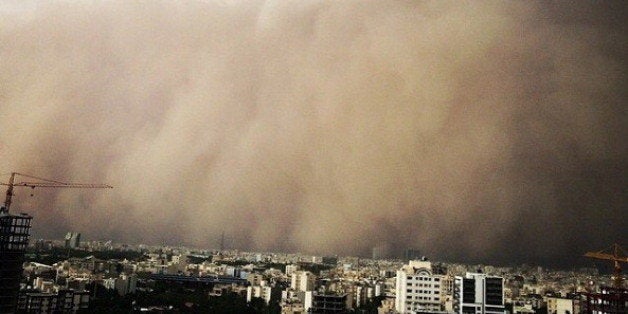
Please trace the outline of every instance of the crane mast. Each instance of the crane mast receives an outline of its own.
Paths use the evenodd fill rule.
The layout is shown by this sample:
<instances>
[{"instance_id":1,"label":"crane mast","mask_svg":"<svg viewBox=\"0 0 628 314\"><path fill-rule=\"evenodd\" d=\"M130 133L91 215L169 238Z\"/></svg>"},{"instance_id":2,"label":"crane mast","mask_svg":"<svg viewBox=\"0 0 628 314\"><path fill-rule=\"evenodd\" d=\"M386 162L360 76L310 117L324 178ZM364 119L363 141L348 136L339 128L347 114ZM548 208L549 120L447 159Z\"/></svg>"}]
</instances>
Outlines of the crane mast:
<instances>
[{"instance_id":1,"label":"crane mast","mask_svg":"<svg viewBox=\"0 0 628 314\"><path fill-rule=\"evenodd\" d=\"M9 181L5 199L4 206L0 209L0 213L8 213L8 212L11 202L13 194L13 189L14 181L16 173L14 172L15 173L11 173L11 176Z\"/></svg>"},{"instance_id":2,"label":"crane mast","mask_svg":"<svg viewBox=\"0 0 628 314\"><path fill-rule=\"evenodd\" d=\"M596 259L612 261L614 268L614 277L613 284L615 288L621 288L623 284L623 280L621 268L621 263L628 263L628 257L623 250L619 244L613 244L609 249L596 252L588 252L583 256Z\"/></svg>"},{"instance_id":3,"label":"crane mast","mask_svg":"<svg viewBox=\"0 0 628 314\"><path fill-rule=\"evenodd\" d=\"M12 172L8 183L0 182L0 185L7 186L6 197L5 196L4 206L0 209L0 213L8 214L12 201L14 187L29 187L33 189L38 187L53 188L113 188L112 186L104 184L78 183L70 183L47 179L16 172ZM15 178L19 176L38 181L21 181L16 183Z\"/></svg>"}]
</instances>

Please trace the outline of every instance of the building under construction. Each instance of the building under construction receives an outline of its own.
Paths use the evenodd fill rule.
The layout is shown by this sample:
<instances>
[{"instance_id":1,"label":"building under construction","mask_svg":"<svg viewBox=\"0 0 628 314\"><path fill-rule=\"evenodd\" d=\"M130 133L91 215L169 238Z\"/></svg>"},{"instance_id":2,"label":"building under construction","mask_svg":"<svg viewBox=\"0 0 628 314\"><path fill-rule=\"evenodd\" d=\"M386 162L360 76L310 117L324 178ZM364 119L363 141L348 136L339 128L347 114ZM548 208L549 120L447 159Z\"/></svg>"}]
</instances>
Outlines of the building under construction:
<instances>
[{"instance_id":1,"label":"building under construction","mask_svg":"<svg viewBox=\"0 0 628 314\"><path fill-rule=\"evenodd\" d=\"M582 307L582 314L624 314L628 313L628 289L625 289L623 283L624 279L621 268L621 263L628 263L628 257L622 248L619 244L614 244L609 248L596 252L587 252L584 256L591 258L609 261L613 263L614 268L613 279L613 287L601 287L600 291L587 293L583 294Z\"/></svg>"},{"instance_id":2,"label":"building under construction","mask_svg":"<svg viewBox=\"0 0 628 314\"><path fill-rule=\"evenodd\" d=\"M14 215L4 211L0 211L0 313L14 313L16 309L17 294L18 294L22 271L22 266L26 247L28 246L32 217L26 214Z\"/></svg>"},{"instance_id":3,"label":"building under construction","mask_svg":"<svg viewBox=\"0 0 628 314\"><path fill-rule=\"evenodd\" d=\"M588 293L584 294L584 299L582 303L582 314L624 314L628 313L628 290L623 288L602 287L599 293Z\"/></svg>"},{"instance_id":4,"label":"building under construction","mask_svg":"<svg viewBox=\"0 0 628 314\"><path fill-rule=\"evenodd\" d=\"M12 203L13 191L15 187L44 188L112 188L110 185L98 184L67 183L15 172L12 172L8 183L0 182L0 185L7 186L6 197L4 202L4 206L0 207L0 313L15 313L17 306L17 298L21 279L24 254L29 242L31 223L32 217L23 213L18 215L10 214L10 208ZM16 176L19 176L37 181L16 181Z\"/></svg>"}]
</instances>

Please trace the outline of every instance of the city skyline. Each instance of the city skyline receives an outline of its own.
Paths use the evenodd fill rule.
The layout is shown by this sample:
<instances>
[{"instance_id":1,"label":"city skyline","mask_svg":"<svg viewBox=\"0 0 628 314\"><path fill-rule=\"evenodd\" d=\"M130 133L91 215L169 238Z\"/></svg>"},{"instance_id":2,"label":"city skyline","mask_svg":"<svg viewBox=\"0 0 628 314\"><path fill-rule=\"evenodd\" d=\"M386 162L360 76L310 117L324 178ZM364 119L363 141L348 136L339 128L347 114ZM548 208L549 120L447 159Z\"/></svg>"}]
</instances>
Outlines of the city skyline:
<instances>
[{"instance_id":1,"label":"city skyline","mask_svg":"<svg viewBox=\"0 0 628 314\"><path fill-rule=\"evenodd\" d=\"M413 247L436 259L506 264L525 262L565 268L585 252L600 250L614 243L626 244L628 213L626 206L627 133L626 112L626 5L620 2L589 3L397 2L238 2L134 3L115 1L88 4L8 1L0 5L0 182L6 182L5 173L17 171L61 181L103 182L116 188L97 192L17 188L12 211L33 215L32 238L60 238L71 229L90 238L107 238L130 243L166 243L218 248L223 232L241 250L369 256L374 247L384 247L396 254Z\"/></svg>"}]
</instances>

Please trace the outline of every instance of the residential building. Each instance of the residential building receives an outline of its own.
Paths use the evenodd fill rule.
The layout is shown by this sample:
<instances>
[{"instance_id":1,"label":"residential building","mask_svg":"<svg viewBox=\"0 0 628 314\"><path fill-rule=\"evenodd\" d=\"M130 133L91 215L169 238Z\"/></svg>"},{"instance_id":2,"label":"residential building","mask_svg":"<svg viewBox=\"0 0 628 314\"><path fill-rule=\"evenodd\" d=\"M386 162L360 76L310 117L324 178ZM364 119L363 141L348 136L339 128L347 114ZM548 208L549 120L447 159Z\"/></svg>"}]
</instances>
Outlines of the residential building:
<instances>
[{"instance_id":1,"label":"residential building","mask_svg":"<svg viewBox=\"0 0 628 314\"><path fill-rule=\"evenodd\" d=\"M264 281L263 284L264 285L252 286L247 287L247 294L246 298L247 302L252 302L250 301L254 298L259 298L263 299L268 305L270 302L272 293L272 289L269 285L268 287Z\"/></svg>"},{"instance_id":2,"label":"residential building","mask_svg":"<svg viewBox=\"0 0 628 314\"><path fill-rule=\"evenodd\" d=\"M264 280L264 276L260 274L252 273L247 275L247 280L251 286L260 286L263 280Z\"/></svg>"},{"instance_id":3,"label":"residential building","mask_svg":"<svg viewBox=\"0 0 628 314\"><path fill-rule=\"evenodd\" d=\"M314 290L315 280L315 275L308 271L297 271L292 274L291 283L291 288L296 291L300 291L305 292Z\"/></svg>"},{"instance_id":4,"label":"residential building","mask_svg":"<svg viewBox=\"0 0 628 314\"><path fill-rule=\"evenodd\" d=\"M547 297L546 301L547 303L547 314L574 314L574 301L572 298L552 297Z\"/></svg>"}]
</instances>

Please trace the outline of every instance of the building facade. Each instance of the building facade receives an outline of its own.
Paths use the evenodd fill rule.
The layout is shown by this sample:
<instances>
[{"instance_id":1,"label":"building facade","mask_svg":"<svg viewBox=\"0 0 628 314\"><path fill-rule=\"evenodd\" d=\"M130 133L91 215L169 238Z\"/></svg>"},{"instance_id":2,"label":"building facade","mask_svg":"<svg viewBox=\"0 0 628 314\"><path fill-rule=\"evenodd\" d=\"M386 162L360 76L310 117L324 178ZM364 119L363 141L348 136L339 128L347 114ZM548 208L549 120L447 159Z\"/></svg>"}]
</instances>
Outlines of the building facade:
<instances>
[{"instance_id":1,"label":"building facade","mask_svg":"<svg viewBox=\"0 0 628 314\"><path fill-rule=\"evenodd\" d=\"M22 273L22 265L24 257L24 253L28 244L32 217L25 214L16 215L10 214L5 211L0 211L0 313L14 313L16 308L17 299Z\"/></svg>"},{"instance_id":2,"label":"building facade","mask_svg":"<svg viewBox=\"0 0 628 314\"><path fill-rule=\"evenodd\" d=\"M431 262L424 260L414 260L397 271L396 280L395 308L398 313L438 313L445 312L444 304L445 298L444 292L446 288L443 284L447 276L433 273Z\"/></svg>"},{"instance_id":3,"label":"building facade","mask_svg":"<svg viewBox=\"0 0 628 314\"><path fill-rule=\"evenodd\" d=\"M348 311L351 307L350 299L347 294L319 294L315 292L310 291L305 293L304 310L308 313L344 313Z\"/></svg>"},{"instance_id":4,"label":"building facade","mask_svg":"<svg viewBox=\"0 0 628 314\"><path fill-rule=\"evenodd\" d=\"M547 297L547 314L574 314L574 299L569 298L555 297Z\"/></svg>"},{"instance_id":5,"label":"building facade","mask_svg":"<svg viewBox=\"0 0 628 314\"><path fill-rule=\"evenodd\" d=\"M291 283L291 288L296 291L300 291L305 292L314 290L315 282L315 275L308 271L297 271L292 274Z\"/></svg>"},{"instance_id":6,"label":"building facade","mask_svg":"<svg viewBox=\"0 0 628 314\"><path fill-rule=\"evenodd\" d=\"M253 298L260 298L264 300L266 304L269 304L271 300L272 293L272 289L270 286L264 285L260 285L258 286L248 286L247 289L247 296L246 298L247 302L251 302Z\"/></svg>"},{"instance_id":7,"label":"building facade","mask_svg":"<svg viewBox=\"0 0 628 314\"><path fill-rule=\"evenodd\" d=\"M17 313L38 313L42 314L51 313L76 313L80 310L87 310L89 307L89 300L90 296L88 291L75 291L71 289L63 289L65 290L60 290L56 293L43 293L39 291L20 291L18 300L17 309Z\"/></svg>"},{"instance_id":8,"label":"building facade","mask_svg":"<svg viewBox=\"0 0 628 314\"><path fill-rule=\"evenodd\" d=\"M81 234L80 233L72 232L68 232L65 237L65 247L68 248L74 249L79 247L80 245L80 238Z\"/></svg>"},{"instance_id":9,"label":"building facade","mask_svg":"<svg viewBox=\"0 0 628 314\"><path fill-rule=\"evenodd\" d=\"M600 292L598 293L588 293L584 295L584 299L582 303L582 314L624 314L628 313L628 289L607 287L601 287Z\"/></svg>"},{"instance_id":10,"label":"building facade","mask_svg":"<svg viewBox=\"0 0 628 314\"><path fill-rule=\"evenodd\" d=\"M504 304L504 281L502 277L495 276L491 276L481 273L468 273L463 277L456 275L454 285L454 293L453 308L455 313L460 314L503 314L505 309Z\"/></svg>"}]
</instances>

